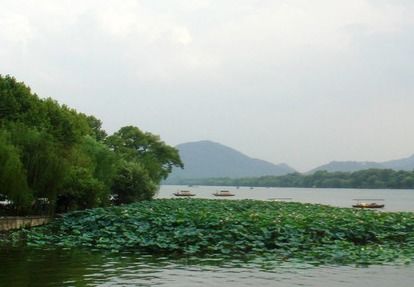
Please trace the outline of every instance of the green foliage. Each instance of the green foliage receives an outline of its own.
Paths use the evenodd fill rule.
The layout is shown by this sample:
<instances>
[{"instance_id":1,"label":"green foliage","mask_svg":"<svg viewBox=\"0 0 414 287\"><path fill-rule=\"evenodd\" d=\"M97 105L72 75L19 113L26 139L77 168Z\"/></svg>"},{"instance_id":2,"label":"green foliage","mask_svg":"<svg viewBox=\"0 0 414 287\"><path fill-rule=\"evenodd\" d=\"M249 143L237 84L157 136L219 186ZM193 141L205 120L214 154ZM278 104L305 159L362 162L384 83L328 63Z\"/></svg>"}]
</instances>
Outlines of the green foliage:
<instances>
[{"instance_id":1,"label":"green foliage","mask_svg":"<svg viewBox=\"0 0 414 287\"><path fill-rule=\"evenodd\" d=\"M30 91L28 87L9 76L0 76L0 182L1 186L0 195L12 201L17 210L34 211L36 199L49 203L50 210L65 211L103 206L109 204L110 194L116 195L119 203L152 198L161 179L165 178L171 171L172 166L182 166L178 153L175 149L162 142L157 136L142 132L136 127L126 127L107 139L107 134L102 128L102 122L95 117L85 115L58 103L51 99L41 99Z\"/></svg>"},{"instance_id":2,"label":"green foliage","mask_svg":"<svg viewBox=\"0 0 414 287\"><path fill-rule=\"evenodd\" d=\"M215 186L247 186L270 187L294 187L317 188L357 188L380 189L414 189L414 171L397 171L389 169L369 169L350 173L346 172L336 172L318 171L312 174L306 174L294 173L282 176L267 176L252 178L219 178L197 179L181 179L178 184L208 185Z\"/></svg>"},{"instance_id":3,"label":"green foliage","mask_svg":"<svg viewBox=\"0 0 414 287\"><path fill-rule=\"evenodd\" d=\"M127 126L122 128L117 132L106 138L106 143L110 149L114 151L122 160L121 160L113 180L112 188L112 192L117 204L130 203L134 201L148 199L154 195L158 185L161 180L166 178L174 166L183 167L177 150L161 141L159 137L149 133L145 133L136 127L131 126Z\"/></svg>"},{"instance_id":4,"label":"green foliage","mask_svg":"<svg viewBox=\"0 0 414 287\"><path fill-rule=\"evenodd\" d=\"M81 247L116 251L131 250L154 253L211 255L216 254L236 255L257 254L274 257L280 260L298 260L310 263L375 264L394 261L411 262L414 257L414 213L389 213L330 207L321 205L244 200L238 201L191 199L166 199L142 202L118 207L102 208L70 213L46 226L19 233L28 245L40 247L52 245L62 247Z\"/></svg>"},{"instance_id":5,"label":"green foliage","mask_svg":"<svg viewBox=\"0 0 414 287\"><path fill-rule=\"evenodd\" d=\"M147 171L137 162L129 162L123 161L117 171L117 173L114 178L111 190L115 200L116 204L130 203L141 200L147 200L152 198L157 190L157 186L152 180L149 176Z\"/></svg>"},{"instance_id":6,"label":"green foliage","mask_svg":"<svg viewBox=\"0 0 414 287\"><path fill-rule=\"evenodd\" d=\"M89 126L92 130L92 132L96 140L99 142L103 141L107 136L107 134L102 128L102 122L98 119L93 116L87 116L86 120L87 119Z\"/></svg>"},{"instance_id":7,"label":"green foliage","mask_svg":"<svg viewBox=\"0 0 414 287\"><path fill-rule=\"evenodd\" d=\"M24 85L18 82L13 78L9 76L3 77L0 74L0 120L2 121L7 120L12 121L29 122L33 125L39 125L42 121L44 116L42 115L40 101L36 95L32 95L30 89Z\"/></svg>"},{"instance_id":8,"label":"green foliage","mask_svg":"<svg viewBox=\"0 0 414 287\"><path fill-rule=\"evenodd\" d=\"M161 180L166 178L174 166L183 167L177 150L161 141L159 137L149 133L145 133L136 127L131 126L127 126L122 128L112 136L108 137L106 141L109 147L128 161L135 161L140 163L148 172L149 177L155 182L160 182Z\"/></svg>"},{"instance_id":9,"label":"green foliage","mask_svg":"<svg viewBox=\"0 0 414 287\"><path fill-rule=\"evenodd\" d=\"M33 197L47 198L51 201L56 200L56 192L61 186L67 167L65 159L66 151L62 151L61 147L52 136L44 131L40 131L29 127L20 123L15 124L11 123L8 128L14 144L20 151L20 157L26 172L26 180L33 194Z\"/></svg>"},{"instance_id":10,"label":"green foliage","mask_svg":"<svg viewBox=\"0 0 414 287\"><path fill-rule=\"evenodd\" d=\"M22 209L29 208L32 198L26 179L26 175L20 160L20 155L18 149L11 145L7 138L8 138L7 133L0 131L0 179L1 193Z\"/></svg>"},{"instance_id":11,"label":"green foliage","mask_svg":"<svg viewBox=\"0 0 414 287\"><path fill-rule=\"evenodd\" d=\"M89 136L85 136L79 148L79 153L83 155L87 160L93 176L110 187L112 179L115 174L118 162L119 162L117 155L107 147L104 143L97 141L93 138Z\"/></svg>"},{"instance_id":12,"label":"green foliage","mask_svg":"<svg viewBox=\"0 0 414 287\"><path fill-rule=\"evenodd\" d=\"M108 203L109 197L109 192L105 185L97 179L93 177L90 170L85 168L75 166L70 169L69 173L65 178L63 187L63 191L59 194L57 199L59 212L66 212L71 210L91 208L101 206L103 206Z\"/></svg>"}]
</instances>

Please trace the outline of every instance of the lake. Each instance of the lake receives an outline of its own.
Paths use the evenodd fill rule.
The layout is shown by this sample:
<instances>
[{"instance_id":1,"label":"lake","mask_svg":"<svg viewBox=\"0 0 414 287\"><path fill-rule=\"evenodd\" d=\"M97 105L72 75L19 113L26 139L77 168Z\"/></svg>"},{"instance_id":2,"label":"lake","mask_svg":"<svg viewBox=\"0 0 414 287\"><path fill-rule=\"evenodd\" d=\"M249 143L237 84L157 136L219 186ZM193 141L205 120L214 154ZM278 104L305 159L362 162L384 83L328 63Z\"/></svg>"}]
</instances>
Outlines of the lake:
<instances>
[{"instance_id":1,"label":"lake","mask_svg":"<svg viewBox=\"0 0 414 287\"><path fill-rule=\"evenodd\" d=\"M132 286L230 286L316 286L320 287L365 286L385 287L392 286L399 287L412 286L412 278L414 278L414 265L391 264L387 265L363 267L349 266L313 266L293 262L277 263L261 258L230 259L224 258L171 258L130 253L117 254L101 252L91 252L84 250L50 250L3 248L0 252L0 287L53 286ZM273 198L291 198L292 201L329 204L335 206L350 207L356 198L371 198L384 199L385 211L414 211L414 191L408 190L311 189L283 188L214 187L161 186L157 198L173 198L172 193L181 190L190 190L200 198L216 198L211 194L219 190L229 190L237 194L230 199L254 199L267 200Z\"/></svg>"},{"instance_id":2,"label":"lake","mask_svg":"<svg viewBox=\"0 0 414 287\"><path fill-rule=\"evenodd\" d=\"M255 199L259 200L282 199L287 201L307 203L317 203L330 205L340 207L351 207L356 201L353 199L383 199L376 202L385 204L384 211L407 211L414 212L414 190L364 189L339 189L303 188L278 188L248 187L223 187L201 186L182 186L166 185L161 187L157 195L158 198L174 198L173 193L182 190L188 190L195 194L197 198L223 199L225 197L216 197L212 193L222 190L228 190L235 194L235 196L226 198L231 200L242 199Z\"/></svg>"},{"instance_id":3,"label":"lake","mask_svg":"<svg viewBox=\"0 0 414 287\"><path fill-rule=\"evenodd\" d=\"M265 262L246 262L227 260L202 260L194 258L171 259L157 256L129 254L111 254L87 252L77 250L67 251L61 250L9 249L0 251L0 286L8 287L83 286L170 286L174 287L193 286L267 286L312 286L319 287L352 286L399 287L412 286L412 279L414 275L414 265L391 265L363 267L343 266L328 266L318 267L292 263L275 267Z\"/></svg>"},{"instance_id":4,"label":"lake","mask_svg":"<svg viewBox=\"0 0 414 287\"><path fill-rule=\"evenodd\" d=\"M412 279L414 275L414 266L410 265L395 266L391 265L363 267L341 266L328 266L318 267L292 263L279 266L273 266L267 262L244 262L232 260L214 260L191 258L174 259L147 255L125 254L106 254L81 251L77 250L67 251L61 250L9 249L0 251L0 286L8 287L81 286L186 286L253 286L310 286L327 287L342 286L387 287L392 286L399 287L412 286Z\"/></svg>"}]
</instances>

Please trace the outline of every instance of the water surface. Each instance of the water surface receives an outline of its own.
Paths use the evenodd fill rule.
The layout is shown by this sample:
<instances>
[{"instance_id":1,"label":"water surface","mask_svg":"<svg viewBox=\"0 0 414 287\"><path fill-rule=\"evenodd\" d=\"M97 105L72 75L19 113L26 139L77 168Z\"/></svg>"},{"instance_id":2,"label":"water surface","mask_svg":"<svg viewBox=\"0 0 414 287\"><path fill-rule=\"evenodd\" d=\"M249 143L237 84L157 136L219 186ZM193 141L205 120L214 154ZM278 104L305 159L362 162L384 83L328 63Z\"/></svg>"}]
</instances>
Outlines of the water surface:
<instances>
[{"instance_id":1,"label":"water surface","mask_svg":"<svg viewBox=\"0 0 414 287\"><path fill-rule=\"evenodd\" d=\"M386 287L393 286L405 287L412 286L412 279L414 275L414 266L399 265L360 267L346 266L311 266L288 263L281 265L274 265L270 262L230 260L219 260L190 258L174 259L149 255L127 254L107 254L81 251L13 249L0 250L0 286L4 287L51 286L167 286L175 287L192 286L283 286L311 286L328 287L343 286Z\"/></svg>"},{"instance_id":2,"label":"water surface","mask_svg":"<svg viewBox=\"0 0 414 287\"><path fill-rule=\"evenodd\" d=\"M318 203L341 207L351 207L356 201L353 199L382 199L380 200L371 200L380 203L385 203L384 211L407 211L414 212L414 190L369 189L333 189L329 188L325 189L317 188L282 188L242 187L223 187L201 186L183 186L165 185L160 187L157 198L174 198L173 193L182 190L189 190L196 194L195 198L200 198L241 199L255 199L260 200L279 199L287 201L292 201L306 203ZM216 197L212 194L220 190L228 190L236 195L233 197Z\"/></svg>"}]
</instances>

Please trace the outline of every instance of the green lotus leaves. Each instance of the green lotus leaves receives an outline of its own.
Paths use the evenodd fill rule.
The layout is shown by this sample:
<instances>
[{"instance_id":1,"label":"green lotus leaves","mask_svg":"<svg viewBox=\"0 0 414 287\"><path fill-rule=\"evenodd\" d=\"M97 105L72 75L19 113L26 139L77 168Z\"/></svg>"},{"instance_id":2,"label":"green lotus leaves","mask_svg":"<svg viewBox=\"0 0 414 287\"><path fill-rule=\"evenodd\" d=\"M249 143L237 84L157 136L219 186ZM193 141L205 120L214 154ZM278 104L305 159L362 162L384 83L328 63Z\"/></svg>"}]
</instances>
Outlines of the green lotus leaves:
<instances>
[{"instance_id":1,"label":"green lotus leaves","mask_svg":"<svg viewBox=\"0 0 414 287\"><path fill-rule=\"evenodd\" d=\"M248 255L271 256L280 261L292 260L312 264L377 264L389 262L410 263L414 258L414 213L403 212L395 213L340 208L309 204L244 200L159 199L121 206L86 210L67 214L45 226L19 232L11 237L30 246L99 249L114 251L126 251L158 253L176 255L196 255L200 257L206 255L244 256Z\"/></svg>"}]
</instances>

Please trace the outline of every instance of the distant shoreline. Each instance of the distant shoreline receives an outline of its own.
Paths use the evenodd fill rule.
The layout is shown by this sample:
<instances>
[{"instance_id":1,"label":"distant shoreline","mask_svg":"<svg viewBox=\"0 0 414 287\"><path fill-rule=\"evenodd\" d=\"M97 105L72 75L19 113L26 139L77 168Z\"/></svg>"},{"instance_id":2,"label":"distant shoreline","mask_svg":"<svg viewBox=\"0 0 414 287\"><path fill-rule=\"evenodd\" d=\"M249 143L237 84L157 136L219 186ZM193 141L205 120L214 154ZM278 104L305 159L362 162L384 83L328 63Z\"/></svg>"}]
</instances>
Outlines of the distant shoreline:
<instances>
[{"instance_id":1,"label":"distant shoreline","mask_svg":"<svg viewBox=\"0 0 414 287\"><path fill-rule=\"evenodd\" d=\"M182 179L176 178L168 179L161 184L166 185L193 185L216 186L263 187L298 188L329 188L364 189L414 189L414 171L397 171L389 169L369 169L353 172L336 172L318 171L312 174L306 174L294 173L281 176L246 177L238 178L231 178L227 177L215 178L202 178Z\"/></svg>"}]
</instances>

